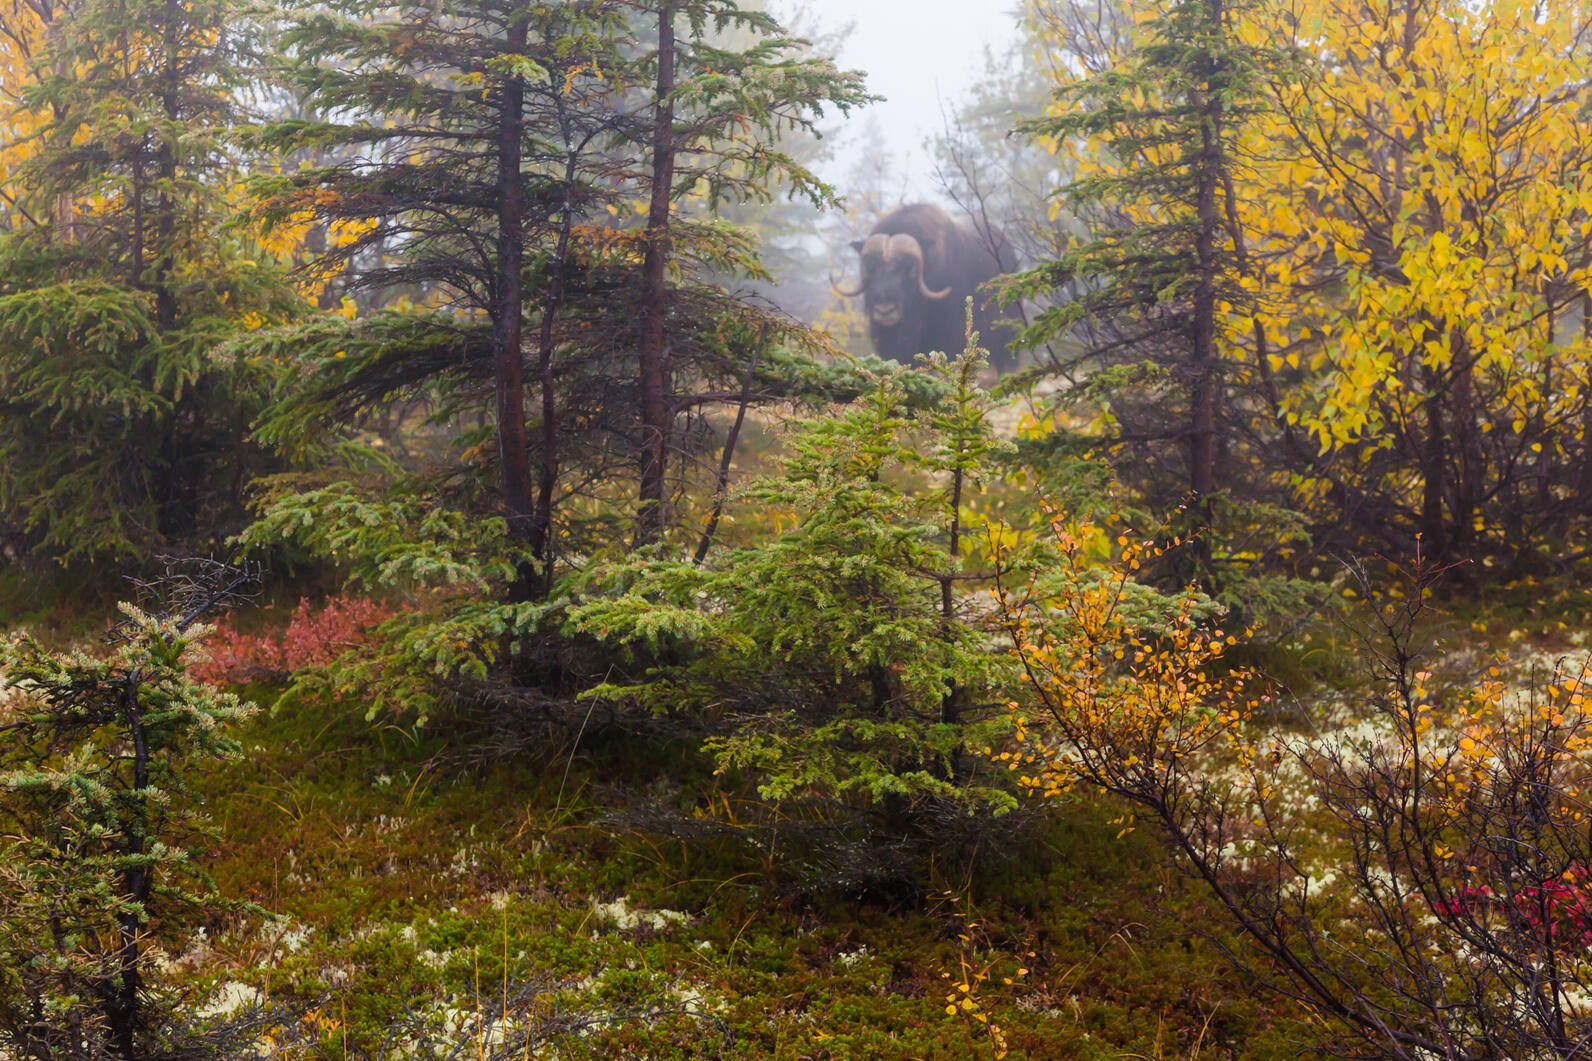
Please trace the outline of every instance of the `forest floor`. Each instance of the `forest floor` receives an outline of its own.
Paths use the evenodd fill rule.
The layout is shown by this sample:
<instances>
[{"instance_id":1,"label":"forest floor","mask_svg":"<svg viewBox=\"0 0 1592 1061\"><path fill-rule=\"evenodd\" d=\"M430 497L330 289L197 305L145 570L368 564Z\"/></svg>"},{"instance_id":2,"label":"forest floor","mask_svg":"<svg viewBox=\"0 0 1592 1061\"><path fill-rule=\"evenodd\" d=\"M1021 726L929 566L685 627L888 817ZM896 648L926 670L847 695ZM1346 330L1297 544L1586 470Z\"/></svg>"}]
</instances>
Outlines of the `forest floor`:
<instances>
[{"instance_id":1,"label":"forest floor","mask_svg":"<svg viewBox=\"0 0 1592 1061\"><path fill-rule=\"evenodd\" d=\"M643 761L601 744L564 761L466 766L451 761L446 740L368 724L353 706L332 704L261 715L244 735L248 755L211 780L211 810L223 840L212 868L222 892L276 916L236 915L212 926L172 959L214 1012L286 996L309 1008L333 1056L379 1056L391 1030L418 1014L446 1011L461 1020L531 986L551 1010L600 1022L558 1052L558 1057L963 1059L996 1056L993 1041L965 1006L949 1016L946 997L970 994L1001 1029L1013 1058L1298 1058L1309 1028L1231 974L1220 947L1221 924L1194 888L1166 869L1153 838L1137 832L1119 840L1113 810L1083 798L1031 836L1022 856L914 899L802 894L772 884L780 876L741 853L613 832L596 824L614 786L646 787L659 775L688 784L695 764L661 749Z\"/></svg>"},{"instance_id":2,"label":"forest floor","mask_svg":"<svg viewBox=\"0 0 1592 1061\"><path fill-rule=\"evenodd\" d=\"M517 758L481 759L466 735L367 720L362 704L332 701L262 712L239 733L247 752L202 782L218 837L210 866L221 893L243 904L187 940L168 941L170 968L191 987L198 1012L215 1015L261 1002L283 1003L321 1039L324 1057L387 1058L416 1018L466 1027L510 993L574 1030L543 1058L971 1059L1001 1056L979 1015L998 1025L1011 1058L1304 1058L1319 1030L1304 1009L1261 991L1235 974L1225 948L1235 945L1207 895L1173 869L1150 829L1121 834L1120 808L1082 792L1038 820L1012 857L942 874L919 894L887 896L794 889L791 874L734 842L681 842L605 824L628 791L691 807L719 787L704 759L684 747L598 739ZM1500 658L1525 682L1586 660L1592 594L1527 580L1483 593L1457 594L1427 626L1432 666L1456 686ZM1351 713L1365 674L1344 628L1316 621L1252 660L1291 686L1312 710ZM31 622L66 639L81 634L43 608ZM244 690L267 704L277 689Z\"/></svg>"},{"instance_id":3,"label":"forest floor","mask_svg":"<svg viewBox=\"0 0 1592 1061\"><path fill-rule=\"evenodd\" d=\"M1297 1058L1317 1032L1303 1009L1262 993L1231 970L1223 921L1200 889L1174 872L1149 830L1120 835L1119 809L1083 793L1042 820L1011 859L977 866L918 895L886 897L790 889L790 875L732 843L683 842L605 826L623 791L691 804L717 787L708 767L685 748L599 740L535 757L472 763L467 739L367 721L358 704L329 702L261 713L243 735L248 754L206 782L221 840L212 869L222 892L271 914L239 913L211 925L172 959L211 1013L265 999L292 999L335 1057L387 1057L398 1029L418 1016L468 1023L510 992L583 1029L546 1057L963 1059L1000 1056L978 1013L999 1026L1012 1058ZM1451 605L1430 624L1433 664L1458 684L1492 659L1506 659L1523 681L1584 657L1587 599L1523 585ZM1318 623L1262 660L1324 714L1349 712L1361 686L1350 634Z\"/></svg>"}]
</instances>

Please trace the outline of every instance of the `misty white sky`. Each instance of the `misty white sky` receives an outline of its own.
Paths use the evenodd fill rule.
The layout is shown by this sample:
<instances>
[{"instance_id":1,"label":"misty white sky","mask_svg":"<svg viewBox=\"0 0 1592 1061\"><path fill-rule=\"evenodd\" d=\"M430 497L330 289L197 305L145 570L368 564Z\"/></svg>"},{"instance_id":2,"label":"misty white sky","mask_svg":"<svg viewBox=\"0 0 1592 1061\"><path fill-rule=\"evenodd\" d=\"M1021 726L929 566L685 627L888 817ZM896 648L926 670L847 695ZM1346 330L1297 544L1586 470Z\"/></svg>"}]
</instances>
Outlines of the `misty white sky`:
<instances>
[{"instance_id":1,"label":"misty white sky","mask_svg":"<svg viewBox=\"0 0 1592 1061\"><path fill-rule=\"evenodd\" d=\"M964 95L982 69L985 46L1002 51L1016 39L1015 0L773 0L771 10L806 36L841 30L850 24L838 59L842 67L866 70L871 92L888 98L864 111L854 112L837 138L841 144L837 158L821 171L828 180L843 181L863 148L861 143L870 115L876 120L892 155L908 174L924 175L914 182L916 193L929 195L932 187L926 175L922 141L941 127L941 102L952 103Z\"/></svg>"}]
</instances>

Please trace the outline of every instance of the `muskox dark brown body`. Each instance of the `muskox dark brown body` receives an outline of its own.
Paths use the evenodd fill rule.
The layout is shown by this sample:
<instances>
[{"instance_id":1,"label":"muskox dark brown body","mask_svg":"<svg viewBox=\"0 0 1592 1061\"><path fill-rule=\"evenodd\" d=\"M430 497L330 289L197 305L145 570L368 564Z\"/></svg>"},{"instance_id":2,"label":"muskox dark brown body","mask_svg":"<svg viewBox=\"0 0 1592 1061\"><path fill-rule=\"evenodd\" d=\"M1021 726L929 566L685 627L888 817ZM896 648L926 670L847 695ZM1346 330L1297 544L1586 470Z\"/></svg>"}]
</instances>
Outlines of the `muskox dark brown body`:
<instances>
[{"instance_id":1,"label":"muskox dark brown body","mask_svg":"<svg viewBox=\"0 0 1592 1061\"><path fill-rule=\"evenodd\" d=\"M964 347L966 298L974 298L974 325L995 369L1003 371L1011 366L1009 330L995 326L1001 314L981 284L1007 270L1002 243L996 238L994 252L969 223L958 223L936 204L921 203L905 205L881 219L867 239L853 243L861 257L861 283L855 290L839 292L850 297L863 294L872 346L880 357L910 365L918 353L939 351L954 355Z\"/></svg>"}]
</instances>

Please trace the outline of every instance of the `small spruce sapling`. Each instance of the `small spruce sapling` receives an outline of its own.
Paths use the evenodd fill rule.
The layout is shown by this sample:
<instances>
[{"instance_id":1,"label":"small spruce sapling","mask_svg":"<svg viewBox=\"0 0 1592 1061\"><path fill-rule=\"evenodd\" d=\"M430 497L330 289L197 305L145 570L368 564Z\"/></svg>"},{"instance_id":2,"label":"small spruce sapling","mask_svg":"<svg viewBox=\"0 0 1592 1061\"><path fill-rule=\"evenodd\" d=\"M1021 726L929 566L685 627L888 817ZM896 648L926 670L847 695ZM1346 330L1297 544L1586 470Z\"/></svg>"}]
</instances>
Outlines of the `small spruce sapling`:
<instances>
[{"instance_id":1,"label":"small spruce sapling","mask_svg":"<svg viewBox=\"0 0 1592 1061\"><path fill-rule=\"evenodd\" d=\"M1007 667L961 588L974 583L961 569L969 537L967 495L998 446L985 424L987 396L976 382L985 357L970 334L968 349L955 358L931 355L922 366L935 397L914 409L901 374L878 377L870 394L839 413L796 423L781 473L755 480L731 498L780 515L785 531L742 548L715 550L703 563L652 553L591 570L569 621L574 630L633 653L640 666L585 695L693 722L712 734L704 743L723 773L743 776L786 818L808 814L832 824L860 816L878 843L931 839L930 821L1002 813L1015 805L1012 796L967 748L1004 740Z\"/></svg>"},{"instance_id":2,"label":"small spruce sapling","mask_svg":"<svg viewBox=\"0 0 1592 1061\"><path fill-rule=\"evenodd\" d=\"M24 632L0 643L0 991L0 1052L21 1058L52 1059L143 1058L168 1054L180 1035L175 992L159 984L157 940L194 915L217 907L220 898L198 861L205 822L187 782L203 762L232 758L241 750L225 729L254 711L251 704L193 679L187 669L191 648L207 631L201 617L238 599L256 582L258 572L201 560L170 564L146 608L122 604L123 620L111 631L109 652L50 651Z\"/></svg>"}]
</instances>

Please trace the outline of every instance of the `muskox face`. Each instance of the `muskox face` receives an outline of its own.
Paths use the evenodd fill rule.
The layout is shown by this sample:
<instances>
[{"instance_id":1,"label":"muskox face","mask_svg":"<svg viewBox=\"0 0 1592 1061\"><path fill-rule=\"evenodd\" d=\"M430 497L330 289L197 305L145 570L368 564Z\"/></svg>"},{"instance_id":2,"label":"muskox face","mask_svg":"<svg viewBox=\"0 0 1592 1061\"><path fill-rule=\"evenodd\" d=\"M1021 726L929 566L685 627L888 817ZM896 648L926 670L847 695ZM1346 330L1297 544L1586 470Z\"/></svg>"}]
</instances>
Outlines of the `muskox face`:
<instances>
[{"instance_id":1,"label":"muskox face","mask_svg":"<svg viewBox=\"0 0 1592 1061\"><path fill-rule=\"evenodd\" d=\"M871 328L891 329L900 325L917 299L939 300L949 296L950 290L932 291L925 285L923 250L915 238L906 234L888 235L877 233L856 245L861 254L862 283L854 292L839 291L848 298L864 293Z\"/></svg>"}]
</instances>

